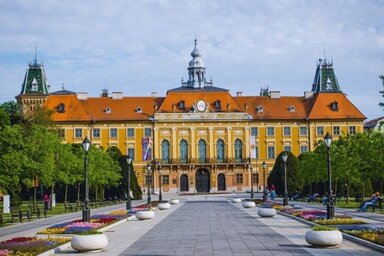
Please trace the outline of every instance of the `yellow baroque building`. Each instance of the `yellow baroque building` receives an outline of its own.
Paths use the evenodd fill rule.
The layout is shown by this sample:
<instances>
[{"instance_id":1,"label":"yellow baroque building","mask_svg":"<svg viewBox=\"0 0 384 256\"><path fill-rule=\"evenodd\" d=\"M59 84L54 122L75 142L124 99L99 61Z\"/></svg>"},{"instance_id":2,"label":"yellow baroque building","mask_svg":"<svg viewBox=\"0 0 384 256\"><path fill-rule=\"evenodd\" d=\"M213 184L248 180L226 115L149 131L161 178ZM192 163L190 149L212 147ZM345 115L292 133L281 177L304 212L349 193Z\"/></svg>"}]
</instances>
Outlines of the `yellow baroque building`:
<instances>
[{"instance_id":1,"label":"yellow baroque building","mask_svg":"<svg viewBox=\"0 0 384 256\"><path fill-rule=\"evenodd\" d=\"M93 144L105 149L115 146L132 158L139 183L144 190L149 183L156 192L161 182L162 192L192 193L199 192L220 192L245 191L250 189L252 179L257 191L262 191L277 156L283 151L290 151L296 155L314 149L315 143L323 138L328 131L335 138L341 135L362 132L365 117L347 98L341 91L331 63L326 60L319 59L312 89L301 96L283 96L277 91L262 90L259 96L243 96L241 92L231 95L229 90L213 86L213 81L206 81L204 64L196 42L188 68L188 80L182 83L180 87L168 90L164 98L152 93L151 97L126 97L120 92L109 93L105 89L99 97L89 97L87 93L76 93L65 90L49 93L45 76L44 67L35 60L27 69L21 92L16 98L22 110L26 114L39 106L54 110L53 119L57 125L59 134L65 143L81 143L87 135ZM266 162L266 169L262 168L262 162Z\"/></svg>"}]
</instances>

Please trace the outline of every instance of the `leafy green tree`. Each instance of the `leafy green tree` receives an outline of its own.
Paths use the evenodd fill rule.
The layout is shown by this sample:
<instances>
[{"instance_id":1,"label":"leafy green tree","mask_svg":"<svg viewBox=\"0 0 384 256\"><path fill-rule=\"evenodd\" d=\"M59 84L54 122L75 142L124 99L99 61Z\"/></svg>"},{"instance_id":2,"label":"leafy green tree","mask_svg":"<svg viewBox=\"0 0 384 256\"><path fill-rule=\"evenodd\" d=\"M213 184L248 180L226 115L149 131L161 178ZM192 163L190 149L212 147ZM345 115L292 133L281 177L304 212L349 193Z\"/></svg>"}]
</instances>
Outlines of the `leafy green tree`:
<instances>
[{"instance_id":1,"label":"leafy green tree","mask_svg":"<svg viewBox=\"0 0 384 256\"><path fill-rule=\"evenodd\" d=\"M310 194L313 194L312 188L312 184L315 183L316 184L324 178L323 175L324 177L323 171L325 167L325 163L323 163L322 158L320 154L316 152L305 152L298 156L299 162L299 167L300 171L302 174L303 184L308 185L309 185L310 190ZM316 188L315 192L317 192L317 185Z\"/></svg>"},{"instance_id":2,"label":"leafy green tree","mask_svg":"<svg viewBox=\"0 0 384 256\"><path fill-rule=\"evenodd\" d=\"M290 152L286 152L287 156L288 156L286 165L287 171L287 184L288 194L292 194L296 191L302 190L303 182L301 171L298 164L298 159L294 154ZM280 195L284 194L284 163L282 159L283 152L281 152L276 159L274 166L270 175L268 178L268 185L274 184L276 188L276 193Z\"/></svg>"},{"instance_id":3,"label":"leafy green tree","mask_svg":"<svg viewBox=\"0 0 384 256\"><path fill-rule=\"evenodd\" d=\"M20 198L19 198L21 190L20 177L23 172L25 165L27 161L27 157L24 153L24 147L25 147L23 139L22 128L17 125L12 126L4 126L0 131L0 188L11 195L11 205L20 205Z\"/></svg>"},{"instance_id":4,"label":"leafy green tree","mask_svg":"<svg viewBox=\"0 0 384 256\"><path fill-rule=\"evenodd\" d=\"M2 103L0 106L0 108L8 114L9 118L11 124L22 124L24 119L20 112L20 109L17 103L13 101L9 101Z\"/></svg>"},{"instance_id":5,"label":"leafy green tree","mask_svg":"<svg viewBox=\"0 0 384 256\"><path fill-rule=\"evenodd\" d=\"M0 128L5 126L10 125L10 119L8 113L6 112L1 108L0 109Z\"/></svg>"}]
</instances>

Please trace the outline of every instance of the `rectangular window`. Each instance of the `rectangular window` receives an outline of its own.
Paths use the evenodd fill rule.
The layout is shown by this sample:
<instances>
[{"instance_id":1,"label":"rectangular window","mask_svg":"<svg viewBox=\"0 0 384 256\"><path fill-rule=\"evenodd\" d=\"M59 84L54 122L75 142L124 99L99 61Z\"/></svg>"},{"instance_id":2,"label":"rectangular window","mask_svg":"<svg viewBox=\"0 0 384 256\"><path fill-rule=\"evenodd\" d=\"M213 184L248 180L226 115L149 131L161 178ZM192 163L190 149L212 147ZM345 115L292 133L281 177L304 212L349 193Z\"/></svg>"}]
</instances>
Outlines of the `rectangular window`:
<instances>
[{"instance_id":1,"label":"rectangular window","mask_svg":"<svg viewBox=\"0 0 384 256\"><path fill-rule=\"evenodd\" d=\"M127 128L127 137L130 138L134 138L135 137L134 128Z\"/></svg>"},{"instance_id":2,"label":"rectangular window","mask_svg":"<svg viewBox=\"0 0 384 256\"><path fill-rule=\"evenodd\" d=\"M301 145L300 148L300 153L303 153L308 152L308 146L306 145Z\"/></svg>"},{"instance_id":3,"label":"rectangular window","mask_svg":"<svg viewBox=\"0 0 384 256\"><path fill-rule=\"evenodd\" d=\"M113 138L117 138L117 128L111 128L110 131L110 137Z\"/></svg>"},{"instance_id":4,"label":"rectangular window","mask_svg":"<svg viewBox=\"0 0 384 256\"><path fill-rule=\"evenodd\" d=\"M152 129L150 128L145 128L145 132L144 136L147 137L151 137L152 135Z\"/></svg>"},{"instance_id":5,"label":"rectangular window","mask_svg":"<svg viewBox=\"0 0 384 256\"><path fill-rule=\"evenodd\" d=\"M291 152L291 146L290 145L286 145L285 147L284 145L284 151Z\"/></svg>"},{"instance_id":6,"label":"rectangular window","mask_svg":"<svg viewBox=\"0 0 384 256\"><path fill-rule=\"evenodd\" d=\"M135 149L133 148L128 148L128 152L127 152L129 156L130 156L132 160L135 160Z\"/></svg>"},{"instance_id":7,"label":"rectangular window","mask_svg":"<svg viewBox=\"0 0 384 256\"><path fill-rule=\"evenodd\" d=\"M273 146L268 146L268 159L274 159L275 157L275 147Z\"/></svg>"},{"instance_id":8,"label":"rectangular window","mask_svg":"<svg viewBox=\"0 0 384 256\"><path fill-rule=\"evenodd\" d=\"M307 127L305 126L301 126L300 129L300 136L307 136Z\"/></svg>"},{"instance_id":9,"label":"rectangular window","mask_svg":"<svg viewBox=\"0 0 384 256\"><path fill-rule=\"evenodd\" d=\"M236 174L235 178L236 176L236 184L243 184L243 174Z\"/></svg>"},{"instance_id":10,"label":"rectangular window","mask_svg":"<svg viewBox=\"0 0 384 256\"><path fill-rule=\"evenodd\" d=\"M356 127L354 126L350 126L349 129L349 134L356 134Z\"/></svg>"},{"instance_id":11,"label":"rectangular window","mask_svg":"<svg viewBox=\"0 0 384 256\"><path fill-rule=\"evenodd\" d=\"M257 160L259 157L259 151L257 145L255 148L255 154Z\"/></svg>"},{"instance_id":12,"label":"rectangular window","mask_svg":"<svg viewBox=\"0 0 384 256\"><path fill-rule=\"evenodd\" d=\"M251 136L258 136L258 128L256 127L252 127L251 130Z\"/></svg>"},{"instance_id":13,"label":"rectangular window","mask_svg":"<svg viewBox=\"0 0 384 256\"><path fill-rule=\"evenodd\" d=\"M58 130L58 134L59 138L65 138L65 129L59 128Z\"/></svg>"},{"instance_id":14,"label":"rectangular window","mask_svg":"<svg viewBox=\"0 0 384 256\"><path fill-rule=\"evenodd\" d=\"M333 135L340 135L340 127L338 126L334 126L333 129Z\"/></svg>"},{"instance_id":15,"label":"rectangular window","mask_svg":"<svg viewBox=\"0 0 384 256\"><path fill-rule=\"evenodd\" d=\"M82 133L82 129L80 128L76 128L75 131L75 137L78 138L82 138L83 137Z\"/></svg>"},{"instance_id":16,"label":"rectangular window","mask_svg":"<svg viewBox=\"0 0 384 256\"><path fill-rule=\"evenodd\" d=\"M284 127L284 136L291 136L291 127Z\"/></svg>"},{"instance_id":17,"label":"rectangular window","mask_svg":"<svg viewBox=\"0 0 384 256\"><path fill-rule=\"evenodd\" d=\"M317 129L317 135L324 135L324 127L322 126L318 126Z\"/></svg>"},{"instance_id":18,"label":"rectangular window","mask_svg":"<svg viewBox=\"0 0 384 256\"><path fill-rule=\"evenodd\" d=\"M100 138L100 129L98 128L94 128L93 131L93 138Z\"/></svg>"},{"instance_id":19,"label":"rectangular window","mask_svg":"<svg viewBox=\"0 0 384 256\"><path fill-rule=\"evenodd\" d=\"M162 184L167 185L169 184L169 175L162 175Z\"/></svg>"},{"instance_id":20,"label":"rectangular window","mask_svg":"<svg viewBox=\"0 0 384 256\"><path fill-rule=\"evenodd\" d=\"M274 136L274 127L267 127L267 135L270 136Z\"/></svg>"}]
</instances>

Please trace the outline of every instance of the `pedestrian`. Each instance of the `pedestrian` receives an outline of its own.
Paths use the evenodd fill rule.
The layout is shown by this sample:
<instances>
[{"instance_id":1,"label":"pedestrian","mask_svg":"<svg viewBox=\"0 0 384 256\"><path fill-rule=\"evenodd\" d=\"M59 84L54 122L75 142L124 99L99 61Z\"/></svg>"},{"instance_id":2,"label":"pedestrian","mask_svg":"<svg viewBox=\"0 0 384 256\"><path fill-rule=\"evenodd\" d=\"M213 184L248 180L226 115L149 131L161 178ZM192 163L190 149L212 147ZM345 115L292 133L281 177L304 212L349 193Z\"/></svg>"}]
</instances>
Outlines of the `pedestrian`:
<instances>
[{"instance_id":1,"label":"pedestrian","mask_svg":"<svg viewBox=\"0 0 384 256\"><path fill-rule=\"evenodd\" d=\"M276 196L275 187L272 183L270 195L272 201L273 200L274 200Z\"/></svg>"},{"instance_id":2,"label":"pedestrian","mask_svg":"<svg viewBox=\"0 0 384 256\"><path fill-rule=\"evenodd\" d=\"M46 193L43 198L44 206L44 211L48 211L46 210L50 209L50 203L51 199L49 194Z\"/></svg>"}]
</instances>

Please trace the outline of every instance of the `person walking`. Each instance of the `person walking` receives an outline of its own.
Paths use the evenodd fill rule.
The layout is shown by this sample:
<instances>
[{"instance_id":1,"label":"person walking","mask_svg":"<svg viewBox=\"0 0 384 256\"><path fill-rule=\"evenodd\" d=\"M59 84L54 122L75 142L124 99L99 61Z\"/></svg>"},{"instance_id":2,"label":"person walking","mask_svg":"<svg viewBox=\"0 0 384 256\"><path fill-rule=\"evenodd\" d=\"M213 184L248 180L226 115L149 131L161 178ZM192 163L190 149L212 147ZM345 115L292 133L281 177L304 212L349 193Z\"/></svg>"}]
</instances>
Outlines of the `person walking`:
<instances>
[{"instance_id":1,"label":"person walking","mask_svg":"<svg viewBox=\"0 0 384 256\"><path fill-rule=\"evenodd\" d=\"M46 210L50 209L50 203L51 199L49 194L46 193L43 198L44 206L44 211L48 211Z\"/></svg>"}]
</instances>

